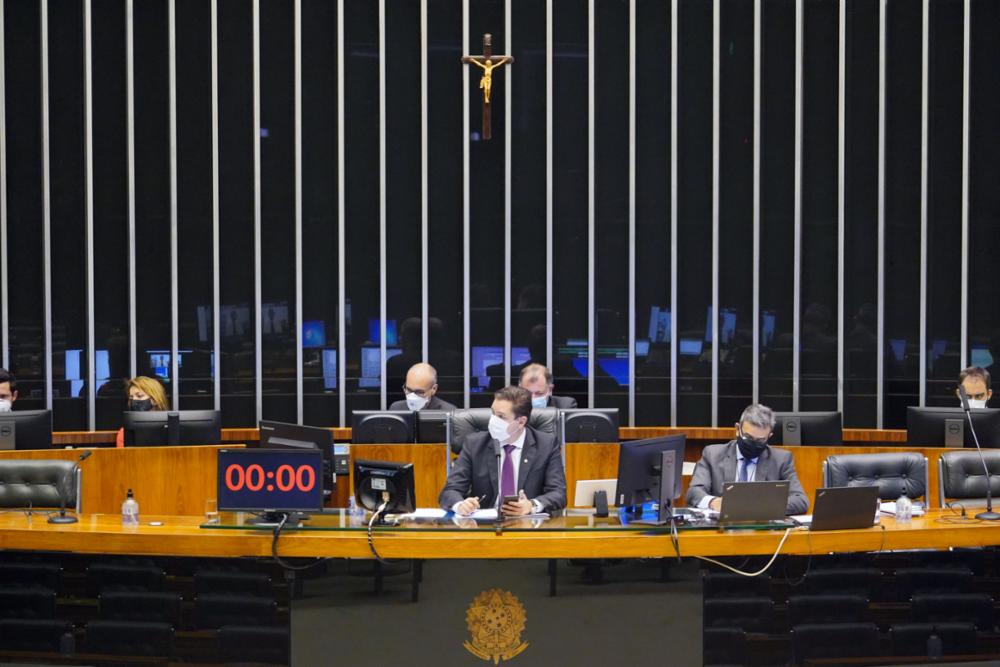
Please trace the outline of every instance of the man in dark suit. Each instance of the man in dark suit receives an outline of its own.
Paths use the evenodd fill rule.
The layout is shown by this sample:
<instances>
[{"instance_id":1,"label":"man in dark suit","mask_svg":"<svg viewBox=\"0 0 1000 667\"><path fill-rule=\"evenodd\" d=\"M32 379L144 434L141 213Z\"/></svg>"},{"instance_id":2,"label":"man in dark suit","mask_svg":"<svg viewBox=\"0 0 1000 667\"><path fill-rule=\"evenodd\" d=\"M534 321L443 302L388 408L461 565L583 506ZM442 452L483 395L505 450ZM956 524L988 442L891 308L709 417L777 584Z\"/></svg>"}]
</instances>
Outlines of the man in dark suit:
<instances>
[{"instance_id":1,"label":"man in dark suit","mask_svg":"<svg viewBox=\"0 0 1000 667\"><path fill-rule=\"evenodd\" d=\"M566 483L560 449L554 435L537 431L527 425L532 409L531 394L523 388L510 386L495 392L488 432L477 432L466 437L461 453L454 463L439 497L440 507L460 515L466 515L481 507L496 507L501 497L518 496L516 501L505 503L502 509L503 515L514 516L558 510L566 506Z\"/></svg>"},{"instance_id":2,"label":"man in dark suit","mask_svg":"<svg viewBox=\"0 0 1000 667\"><path fill-rule=\"evenodd\" d=\"M745 409L737 426L737 438L727 443L710 445L703 450L702 457L696 466L686 497L688 507L717 510L721 509L723 484L728 482L759 481L790 481L786 513L790 515L806 513L808 506L808 500L798 479L791 452L772 448L767 445L775 424L774 413L766 406L755 404Z\"/></svg>"},{"instance_id":3,"label":"man in dark suit","mask_svg":"<svg viewBox=\"0 0 1000 667\"><path fill-rule=\"evenodd\" d=\"M412 411L429 410L454 411L457 407L435 396L438 388L437 379L437 373L433 366L426 363L416 363L408 370L403 388L405 399L393 402L390 406L390 410L408 410Z\"/></svg>"},{"instance_id":4,"label":"man in dark suit","mask_svg":"<svg viewBox=\"0 0 1000 667\"><path fill-rule=\"evenodd\" d=\"M551 395L554 388L552 372L542 364L532 363L521 368L519 386L529 391L532 397L531 402L533 408L553 407L560 409L577 409L577 399L570 397L563 397Z\"/></svg>"}]
</instances>

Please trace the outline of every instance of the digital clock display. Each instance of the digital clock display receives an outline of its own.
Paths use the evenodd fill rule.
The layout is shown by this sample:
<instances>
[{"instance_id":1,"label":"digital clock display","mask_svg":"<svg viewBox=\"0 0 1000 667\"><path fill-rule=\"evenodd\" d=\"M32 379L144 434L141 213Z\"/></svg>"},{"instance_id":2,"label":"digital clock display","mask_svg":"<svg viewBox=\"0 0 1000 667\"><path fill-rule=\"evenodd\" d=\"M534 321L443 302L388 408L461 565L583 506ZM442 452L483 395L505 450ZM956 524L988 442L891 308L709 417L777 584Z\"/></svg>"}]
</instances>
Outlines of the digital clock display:
<instances>
[{"instance_id":1,"label":"digital clock display","mask_svg":"<svg viewBox=\"0 0 1000 667\"><path fill-rule=\"evenodd\" d=\"M321 450L263 449L221 449L218 453L217 503L220 511L318 511L322 509L323 494L322 471L323 463Z\"/></svg>"}]
</instances>

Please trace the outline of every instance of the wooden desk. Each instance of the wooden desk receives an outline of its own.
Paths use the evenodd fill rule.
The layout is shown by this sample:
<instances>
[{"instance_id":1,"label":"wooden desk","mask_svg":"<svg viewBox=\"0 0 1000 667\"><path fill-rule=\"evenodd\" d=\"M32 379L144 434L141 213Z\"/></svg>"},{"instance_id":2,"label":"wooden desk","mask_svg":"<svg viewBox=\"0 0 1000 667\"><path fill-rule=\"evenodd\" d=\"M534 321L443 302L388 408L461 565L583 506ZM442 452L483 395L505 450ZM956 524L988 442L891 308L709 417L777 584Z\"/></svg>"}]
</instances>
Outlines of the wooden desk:
<instances>
[{"instance_id":1,"label":"wooden desk","mask_svg":"<svg viewBox=\"0 0 1000 667\"><path fill-rule=\"evenodd\" d=\"M164 447L100 448L92 450L94 454L81 464L82 476L82 508L85 513L114 514L119 513L128 488L132 488L139 503L141 514L159 514L204 516L206 498L216 498L217 451L224 446L199 446L195 447ZM0 459L43 459L74 460L80 455L78 450L54 449L46 450L0 451ZM230 448L244 445L225 445Z\"/></svg>"},{"instance_id":2,"label":"wooden desk","mask_svg":"<svg viewBox=\"0 0 1000 667\"><path fill-rule=\"evenodd\" d=\"M200 517L144 516L142 526L122 527L119 515L84 515L78 524L56 526L39 517L30 519L19 513L0 514L0 549L146 555L224 557L271 556L271 530L199 529ZM374 539L380 554L386 558L463 559L514 558L525 559L572 558L625 558L674 557L675 552L668 533L661 530L646 532L626 530L540 530L508 531L498 536L491 530L441 532L422 530L379 530ZM951 512L932 510L927 516L915 518L909 526L898 526L890 516L883 519L884 528L819 532L798 529L791 531L780 553L821 555L826 553L1000 545L1000 526L993 523L948 524L939 520ZM780 531L742 531L684 530L679 534L681 556L761 555L774 553L784 533ZM289 557L371 558L364 529L335 531L301 530L284 532L279 543L279 554ZM164 522L162 526L148 526L150 519ZM558 518L548 525L558 529Z\"/></svg>"}]
</instances>

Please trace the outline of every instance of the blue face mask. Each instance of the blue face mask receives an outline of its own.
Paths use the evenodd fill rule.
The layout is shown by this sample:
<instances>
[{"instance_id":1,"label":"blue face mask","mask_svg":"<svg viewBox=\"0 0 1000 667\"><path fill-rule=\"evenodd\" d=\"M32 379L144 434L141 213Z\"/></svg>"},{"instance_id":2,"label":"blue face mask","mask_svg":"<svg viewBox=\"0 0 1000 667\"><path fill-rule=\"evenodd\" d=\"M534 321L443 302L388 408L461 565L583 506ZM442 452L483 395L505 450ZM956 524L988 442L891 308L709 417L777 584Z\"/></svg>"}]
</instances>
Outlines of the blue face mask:
<instances>
[{"instance_id":1,"label":"blue face mask","mask_svg":"<svg viewBox=\"0 0 1000 667\"><path fill-rule=\"evenodd\" d=\"M546 397L534 398L532 400L532 408L546 408L548 401L548 396L544 396Z\"/></svg>"}]
</instances>

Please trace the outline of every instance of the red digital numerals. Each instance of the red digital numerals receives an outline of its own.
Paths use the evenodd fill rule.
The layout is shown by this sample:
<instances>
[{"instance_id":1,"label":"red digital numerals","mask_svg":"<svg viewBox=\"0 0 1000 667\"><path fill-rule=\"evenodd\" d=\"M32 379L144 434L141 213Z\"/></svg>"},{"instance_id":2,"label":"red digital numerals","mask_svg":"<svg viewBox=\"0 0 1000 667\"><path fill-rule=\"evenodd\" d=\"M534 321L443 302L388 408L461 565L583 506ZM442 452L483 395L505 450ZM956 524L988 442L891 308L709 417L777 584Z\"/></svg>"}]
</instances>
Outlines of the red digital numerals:
<instances>
[{"instance_id":1,"label":"red digital numerals","mask_svg":"<svg viewBox=\"0 0 1000 667\"><path fill-rule=\"evenodd\" d=\"M245 488L253 493L263 490L272 491L276 489L282 492L289 492L295 490L302 492L312 491L316 483L316 474L311 466L304 465L297 468L287 464L279 466L276 471L266 471L260 464L251 464L245 468L239 464L231 464L225 471L225 484L230 491L240 491Z\"/></svg>"}]
</instances>

